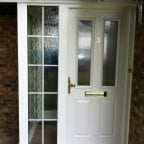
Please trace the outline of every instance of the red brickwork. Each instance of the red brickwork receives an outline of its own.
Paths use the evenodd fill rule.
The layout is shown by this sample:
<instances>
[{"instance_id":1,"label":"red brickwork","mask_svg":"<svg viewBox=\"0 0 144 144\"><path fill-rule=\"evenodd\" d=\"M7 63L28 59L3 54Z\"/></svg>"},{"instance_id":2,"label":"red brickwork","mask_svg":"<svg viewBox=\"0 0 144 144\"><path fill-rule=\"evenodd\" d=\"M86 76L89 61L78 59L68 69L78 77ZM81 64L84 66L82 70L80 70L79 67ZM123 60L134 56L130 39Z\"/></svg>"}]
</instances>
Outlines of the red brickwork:
<instances>
[{"instance_id":1,"label":"red brickwork","mask_svg":"<svg viewBox=\"0 0 144 144\"><path fill-rule=\"evenodd\" d=\"M144 144L144 26L137 24L136 27L135 47L134 56L134 64L133 73L132 90L131 109L130 124L130 125L129 144Z\"/></svg>"},{"instance_id":2,"label":"red brickwork","mask_svg":"<svg viewBox=\"0 0 144 144\"><path fill-rule=\"evenodd\" d=\"M11 135L18 134L18 86L18 71L17 48L17 18L16 14L11 14L5 13L7 14L1 14L0 12L0 135Z\"/></svg>"}]
</instances>

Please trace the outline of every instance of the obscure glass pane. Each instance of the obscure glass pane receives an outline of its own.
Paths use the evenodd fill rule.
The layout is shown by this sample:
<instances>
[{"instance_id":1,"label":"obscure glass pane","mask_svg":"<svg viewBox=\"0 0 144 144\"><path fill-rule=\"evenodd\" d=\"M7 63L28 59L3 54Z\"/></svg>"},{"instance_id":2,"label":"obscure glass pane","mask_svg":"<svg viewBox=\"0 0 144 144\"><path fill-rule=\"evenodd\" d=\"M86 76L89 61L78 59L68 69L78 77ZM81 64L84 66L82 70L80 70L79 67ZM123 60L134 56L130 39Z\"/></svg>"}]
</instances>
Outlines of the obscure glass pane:
<instances>
[{"instance_id":1,"label":"obscure glass pane","mask_svg":"<svg viewBox=\"0 0 144 144\"><path fill-rule=\"evenodd\" d=\"M28 132L29 140L29 144L42 144L42 123L40 122L29 122L28 125Z\"/></svg>"},{"instance_id":2,"label":"obscure glass pane","mask_svg":"<svg viewBox=\"0 0 144 144\"><path fill-rule=\"evenodd\" d=\"M58 7L45 7L44 10L44 34L47 35L54 36L58 36Z\"/></svg>"},{"instance_id":3,"label":"obscure glass pane","mask_svg":"<svg viewBox=\"0 0 144 144\"><path fill-rule=\"evenodd\" d=\"M28 74L29 74L28 80L28 84L29 92L42 92L42 67L35 66L37 67L29 67L29 69L27 70L29 70Z\"/></svg>"},{"instance_id":4,"label":"obscure glass pane","mask_svg":"<svg viewBox=\"0 0 144 144\"><path fill-rule=\"evenodd\" d=\"M44 47L45 50L44 55L44 63L46 64L50 64L48 65L53 64L57 65L58 63L58 38L52 37L54 38L45 38Z\"/></svg>"},{"instance_id":5,"label":"obscure glass pane","mask_svg":"<svg viewBox=\"0 0 144 144\"><path fill-rule=\"evenodd\" d=\"M58 72L58 59L59 37L59 26L58 22L59 20L58 11L58 7L54 6L27 6L28 28L28 34L27 38L28 42L27 47L28 45L28 117L29 121L28 124L29 144L57 144L57 106ZM56 92L56 94L52 93L50 92ZM49 121L51 122L45 122L45 120Z\"/></svg>"},{"instance_id":6,"label":"obscure glass pane","mask_svg":"<svg viewBox=\"0 0 144 144\"><path fill-rule=\"evenodd\" d=\"M28 41L28 63L31 64L41 64L42 62L42 42L41 38L30 38L29 36Z\"/></svg>"},{"instance_id":7,"label":"obscure glass pane","mask_svg":"<svg viewBox=\"0 0 144 144\"><path fill-rule=\"evenodd\" d=\"M28 34L31 35L41 35L42 33L42 7L36 6L28 6Z\"/></svg>"},{"instance_id":8,"label":"obscure glass pane","mask_svg":"<svg viewBox=\"0 0 144 144\"><path fill-rule=\"evenodd\" d=\"M90 85L90 77L91 61L91 55L92 39L92 21L90 20L80 20L78 24L78 85Z\"/></svg>"},{"instance_id":9,"label":"obscure glass pane","mask_svg":"<svg viewBox=\"0 0 144 144\"><path fill-rule=\"evenodd\" d=\"M58 68L56 67L45 67L44 70L44 91L47 92L57 92L58 77Z\"/></svg>"},{"instance_id":10,"label":"obscure glass pane","mask_svg":"<svg viewBox=\"0 0 144 144\"><path fill-rule=\"evenodd\" d=\"M103 85L106 86L114 86L115 84L116 67L116 62L117 46L118 29L118 21L114 21L106 20L104 24L104 45L103 62Z\"/></svg>"},{"instance_id":11,"label":"obscure glass pane","mask_svg":"<svg viewBox=\"0 0 144 144\"><path fill-rule=\"evenodd\" d=\"M45 119L56 119L57 117L57 95L54 94L48 95L49 94L45 95L44 100L44 111L45 109L44 115Z\"/></svg>"},{"instance_id":12,"label":"obscure glass pane","mask_svg":"<svg viewBox=\"0 0 144 144\"><path fill-rule=\"evenodd\" d=\"M30 95L29 93L28 102L29 108L28 109L29 119L41 119L42 117L42 95Z\"/></svg>"},{"instance_id":13,"label":"obscure glass pane","mask_svg":"<svg viewBox=\"0 0 144 144\"><path fill-rule=\"evenodd\" d=\"M45 122L44 125L44 144L57 144L57 123L55 122Z\"/></svg>"}]
</instances>

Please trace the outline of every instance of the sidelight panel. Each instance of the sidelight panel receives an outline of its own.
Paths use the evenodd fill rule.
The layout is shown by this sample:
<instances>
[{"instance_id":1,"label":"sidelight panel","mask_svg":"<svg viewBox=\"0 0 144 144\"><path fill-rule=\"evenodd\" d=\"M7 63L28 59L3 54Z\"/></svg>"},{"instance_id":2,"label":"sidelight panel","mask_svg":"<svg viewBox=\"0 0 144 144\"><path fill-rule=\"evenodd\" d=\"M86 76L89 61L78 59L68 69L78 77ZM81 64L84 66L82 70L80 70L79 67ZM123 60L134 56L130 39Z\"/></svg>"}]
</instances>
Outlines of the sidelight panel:
<instances>
[{"instance_id":1,"label":"sidelight panel","mask_svg":"<svg viewBox=\"0 0 144 144\"><path fill-rule=\"evenodd\" d=\"M58 43L59 38L58 36L59 28L58 26L59 22L58 7L54 6L27 6L27 21L28 26L27 30L28 30L27 36L28 56L28 128L29 144L57 144L57 104L58 104L57 100L58 94L58 53L59 41Z\"/></svg>"}]
</instances>

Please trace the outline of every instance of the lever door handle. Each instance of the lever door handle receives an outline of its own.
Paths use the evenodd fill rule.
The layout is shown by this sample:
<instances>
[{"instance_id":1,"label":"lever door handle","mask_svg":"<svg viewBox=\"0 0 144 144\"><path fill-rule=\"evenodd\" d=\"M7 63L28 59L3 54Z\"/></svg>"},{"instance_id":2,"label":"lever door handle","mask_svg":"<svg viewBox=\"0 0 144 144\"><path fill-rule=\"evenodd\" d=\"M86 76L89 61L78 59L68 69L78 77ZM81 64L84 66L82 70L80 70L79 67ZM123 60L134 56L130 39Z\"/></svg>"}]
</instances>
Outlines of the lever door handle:
<instances>
[{"instance_id":1,"label":"lever door handle","mask_svg":"<svg viewBox=\"0 0 144 144\"><path fill-rule=\"evenodd\" d=\"M85 97L94 96L98 96L96 97L102 96L107 97L107 92L106 91L102 92L97 92L85 91Z\"/></svg>"},{"instance_id":2,"label":"lever door handle","mask_svg":"<svg viewBox=\"0 0 144 144\"><path fill-rule=\"evenodd\" d=\"M71 83L71 79L72 78L68 77L68 94L72 93L71 92L71 88L76 86L74 85L76 84Z\"/></svg>"}]
</instances>

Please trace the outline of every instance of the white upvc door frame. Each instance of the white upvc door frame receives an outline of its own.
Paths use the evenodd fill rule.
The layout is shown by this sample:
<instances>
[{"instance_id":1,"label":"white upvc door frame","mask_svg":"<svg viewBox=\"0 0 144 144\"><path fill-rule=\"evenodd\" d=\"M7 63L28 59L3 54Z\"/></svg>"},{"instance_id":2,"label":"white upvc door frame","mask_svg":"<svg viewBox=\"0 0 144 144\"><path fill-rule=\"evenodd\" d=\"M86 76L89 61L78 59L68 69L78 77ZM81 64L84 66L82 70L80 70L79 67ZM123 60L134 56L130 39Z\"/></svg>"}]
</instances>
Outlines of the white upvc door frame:
<instances>
[{"instance_id":1,"label":"white upvc door frame","mask_svg":"<svg viewBox=\"0 0 144 144\"><path fill-rule=\"evenodd\" d=\"M19 144L27 144L28 142L28 92L28 72L27 63L28 65L27 56L27 5L25 4L18 4L17 7L17 15L18 21L17 19L18 27L18 66L19 74L18 72L19 80Z\"/></svg>"},{"instance_id":2,"label":"white upvc door frame","mask_svg":"<svg viewBox=\"0 0 144 144\"><path fill-rule=\"evenodd\" d=\"M127 65L128 69L133 67L133 60L134 42L135 28L135 24L136 10L135 5L131 4L127 5L123 4L113 5L115 4L108 4L110 5L102 4L98 5L93 3L91 4L88 3L83 5L80 5L80 3L76 4L70 4L66 3L54 3L55 6L56 4L59 8L59 57L58 80L58 126L57 124L58 129L57 134L58 132L57 144L66 144L66 137L65 139L66 131L66 107L67 85L67 77L68 79L67 70L67 48L68 32L67 34L68 26L68 9L71 7L84 8L89 7L101 9L114 9L122 7L127 7L129 10L129 33L128 50L129 56ZM27 63L28 65L27 58L27 5L29 5L29 3L18 3L17 5L18 23L18 53L19 87L19 144L28 144L28 70ZM125 121L124 125L125 129L123 136L123 144L128 144L129 124L130 110L131 88L132 78L132 74L127 74L127 86L125 90L125 110L126 108L125 115ZM44 4L40 2L38 3L30 3L30 5L42 5L47 6L51 5L52 7L52 3L48 4Z\"/></svg>"},{"instance_id":3,"label":"white upvc door frame","mask_svg":"<svg viewBox=\"0 0 144 144\"><path fill-rule=\"evenodd\" d=\"M129 12L129 35L128 33L129 38L127 46L128 46L127 53L128 56L127 69L128 67L127 72L126 79L127 83L124 85L126 85L125 90L125 95L124 104L126 111L124 113L124 125L123 123L125 130L124 128L123 138L123 142L124 144L128 144L129 140L129 133L130 117L130 112L131 100L132 84L132 74L133 68L134 52L135 35L135 30L136 14L136 4Z\"/></svg>"},{"instance_id":4,"label":"white upvc door frame","mask_svg":"<svg viewBox=\"0 0 144 144\"><path fill-rule=\"evenodd\" d=\"M66 129L66 105L67 87L67 40L68 36L67 32L68 26L67 22L68 12L67 14L68 9L66 5L64 4L59 6L59 66L58 71L59 69L58 80L58 94L59 92L58 99L58 135L57 144L66 144L65 138L64 138L66 134L65 135Z\"/></svg>"},{"instance_id":5,"label":"white upvc door frame","mask_svg":"<svg viewBox=\"0 0 144 144\"><path fill-rule=\"evenodd\" d=\"M17 5L18 19L18 52L19 82L19 144L28 144L28 63L27 56L28 58L27 51L27 7L29 4L22 3L18 3ZM58 82L58 119L57 123L58 123L57 127L58 129L57 133L58 133L57 143L60 144L65 144L63 136L65 135L65 107L66 105L64 96L68 95L67 94L66 86L67 84L67 42L67 12L66 14L67 8L64 4L60 4L56 6L60 7L59 8L59 55ZM46 6L50 6L51 4L50 5L46 5ZM60 56L63 55L65 56Z\"/></svg>"}]
</instances>

